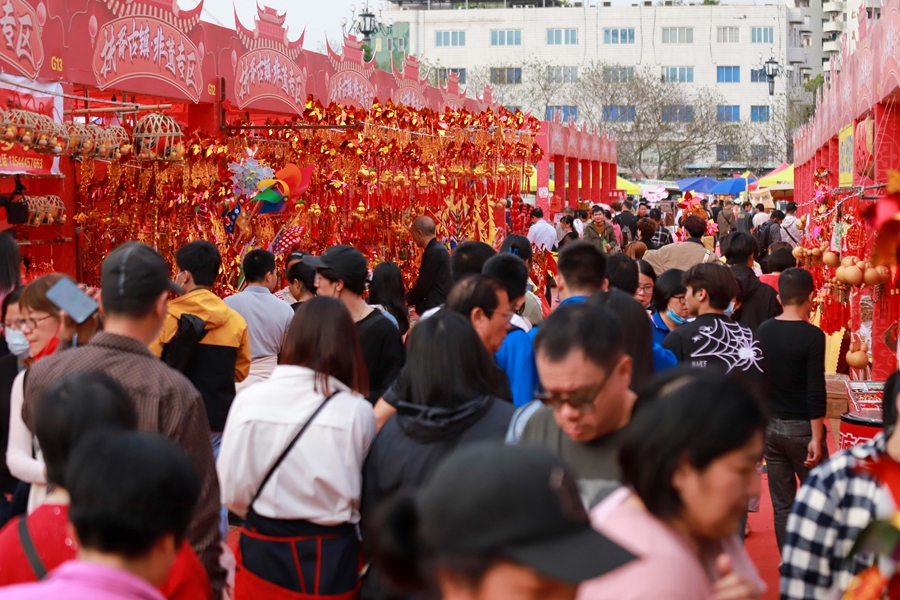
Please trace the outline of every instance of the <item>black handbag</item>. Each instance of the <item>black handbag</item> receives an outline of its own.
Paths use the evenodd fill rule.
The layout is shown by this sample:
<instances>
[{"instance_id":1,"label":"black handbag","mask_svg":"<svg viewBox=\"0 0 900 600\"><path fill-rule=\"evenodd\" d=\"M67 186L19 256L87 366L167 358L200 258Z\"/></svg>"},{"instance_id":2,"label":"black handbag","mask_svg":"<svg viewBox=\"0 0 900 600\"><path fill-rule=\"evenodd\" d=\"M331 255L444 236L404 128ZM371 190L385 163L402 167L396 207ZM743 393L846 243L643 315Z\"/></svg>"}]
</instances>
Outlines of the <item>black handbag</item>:
<instances>
[{"instance_id":1,"label":"black handbag","mask_svg":"<svg viewBox=\"0 0 900 600\"><path fill-rule=\"evenodd\" d=\"M184 373L196 357L196 348L206 334L206 322L202 319L195 315L185 313L179 318L177 329L170 341L164 345L161 357L163 362L174 369Z\"/></svg>"}]
</instances>

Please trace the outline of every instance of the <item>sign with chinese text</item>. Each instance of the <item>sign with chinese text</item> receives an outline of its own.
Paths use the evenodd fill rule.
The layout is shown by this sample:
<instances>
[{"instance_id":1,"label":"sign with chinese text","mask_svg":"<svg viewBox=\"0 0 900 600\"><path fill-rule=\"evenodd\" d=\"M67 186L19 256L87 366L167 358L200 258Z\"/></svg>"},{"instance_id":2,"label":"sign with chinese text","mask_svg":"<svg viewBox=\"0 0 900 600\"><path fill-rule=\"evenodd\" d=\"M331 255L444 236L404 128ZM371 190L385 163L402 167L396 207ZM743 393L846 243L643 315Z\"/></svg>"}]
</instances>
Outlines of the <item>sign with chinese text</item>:
<instances>
[{"instance_id":1,"label":"sign with chinese text","mask_svg":"<svg viewBox=\"0 0 900 600\"><path fill-rule=\"evenodd\" d=\"M167 23L151 17L141 16L113 20L103 25L98 33L92 64L99 88L103 89L130 79L157 79L175 86L195 102L199 101L201 92L201 69L202 53L185 34Z\"/></svg>"},{"instance_id":2,"label":"sign with chinese text","mask_svg":"<svg viewBox=\"0 0 900 600\"><path fill-rule=\"evenodd\" d=\"M284 102L294 111L301 113L305 110L306 90L306 76L296 63L280 52L269 50L258 49L249 52L240 57L236 68L235 85L235 93L238 100L238 106L242 109L255 100L262 98L270 98Z\"/></svg>"},{"instance_id":3,"label":"sign with chinese text","mask_svg":"<svg viewBox=\"0 0 900 600\"><path fill-rule=\"evenodd\" d=\"M51 117L60 122L63 108L60 96L52 96L50 93L61 94L63 90L59 83L41 84L20 77L6 76L4 78L12 81L0 83L0 106L15 106ZM58 157L47 153L39 153L31 149L26 149L21 143L0 138L0 173L7 174L50 175L59 173ZM33 88L40 87L49 93L45 94L14 86L15 81Z\"/></svg>"},{"instance_id":4,"label":"sign with chinese text","mask_svg":"<svg viewBox=\"0 0 900 600\"><path fill-rule=\"evenodd\" d=\"M839 185L842 187L849 187L853 185L854 160L853 125L851 124L841 128L839 135Z\"/></svg>"},{"instance_id":5,"label":"sign with chinese text","mask_svg":"<svg viewBox=\"0 0 900 600\"><path fill-rule=\"evenodd\" d=\"M0 34L3 38L0 42L0 62L13 67L15 71L32 79L36 78L44 59L44 51L41 39L41 27L43 23L39 22L38 14L23 0L0 0Z\"/></svg>"}]
</instances>

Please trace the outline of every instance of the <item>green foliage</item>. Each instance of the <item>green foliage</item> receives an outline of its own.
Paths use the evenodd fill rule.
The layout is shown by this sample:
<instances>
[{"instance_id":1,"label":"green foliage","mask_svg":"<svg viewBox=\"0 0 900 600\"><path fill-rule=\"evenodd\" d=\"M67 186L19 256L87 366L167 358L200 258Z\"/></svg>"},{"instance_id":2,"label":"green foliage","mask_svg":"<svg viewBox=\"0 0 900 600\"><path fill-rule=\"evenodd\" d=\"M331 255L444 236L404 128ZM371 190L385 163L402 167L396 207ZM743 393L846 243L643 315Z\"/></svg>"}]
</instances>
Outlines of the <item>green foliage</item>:
<instances>
[{"instance_id":1,"label":"green foliage","mask_svg":"<svg viewBox=\"0 0 900 600\"><path fill-rule=\"evenodd\" d=\"M808 92L815 93L819 88L824 86L825 82L824 74L820 74L803 84L804 90Z\"/></svg>"}]
</instances>

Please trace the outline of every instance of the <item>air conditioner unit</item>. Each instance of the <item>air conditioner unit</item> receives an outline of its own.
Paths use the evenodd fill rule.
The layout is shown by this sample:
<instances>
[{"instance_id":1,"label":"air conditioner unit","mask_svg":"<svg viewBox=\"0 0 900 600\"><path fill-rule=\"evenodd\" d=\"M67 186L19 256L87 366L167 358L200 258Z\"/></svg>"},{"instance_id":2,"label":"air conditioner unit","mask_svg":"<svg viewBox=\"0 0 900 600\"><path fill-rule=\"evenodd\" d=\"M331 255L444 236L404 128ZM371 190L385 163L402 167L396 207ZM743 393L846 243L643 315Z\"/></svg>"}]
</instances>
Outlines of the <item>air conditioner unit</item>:
<instances>
[{"instance_id":1,"label":"air conditioner unit","mask_svg":"<svg viewBox=\"0 0 900 600\"><path fill-rule=\"evenodd\" d=\"M604 1L603 3L603 7L611 7L611 2L609 1Z\"/></svg>"}]
</instances>

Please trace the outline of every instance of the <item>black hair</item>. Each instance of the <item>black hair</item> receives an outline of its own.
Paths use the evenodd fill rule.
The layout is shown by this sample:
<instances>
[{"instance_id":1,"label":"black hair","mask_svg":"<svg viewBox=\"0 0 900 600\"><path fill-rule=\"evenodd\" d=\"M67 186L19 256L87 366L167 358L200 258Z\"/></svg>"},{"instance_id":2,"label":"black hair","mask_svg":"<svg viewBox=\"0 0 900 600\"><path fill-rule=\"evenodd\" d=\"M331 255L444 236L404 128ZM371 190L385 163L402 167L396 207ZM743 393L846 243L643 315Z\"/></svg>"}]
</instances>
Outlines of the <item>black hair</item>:
<instances>
[{"instance_id":1,"label":"black hair","mask_svg":"<svg viewBox=\"0 0 900 600\"><path fill-rule=\"evenodd\" d=\"M779 277L778 282L779 288L779 298L783 306L794 305L802 305L816 289L812 276L809 272L804 269L795 267L784 270Z\"/></svg>"},{"instance_id":2,"label":"black hair","mask_svg":"<svg viewBox=\"0 0 900 600\"><path fill-rule=\"evenodd\" d=\"M119 382L101 372L77 372L68 375L50 387L37 405L35 413L35 433L38 439L46 466L48 483L67 488L65 476L70 454L84 436L90 431L105 427L136 431L138 422L135 406L131 398Z\"/></svg>"},{"instance_id":3,"label":"black hair","mask_svg":"<svg viewBox=\"0 0 900 600\"><path fill-rule=\"evenodd\" d=\"M671 298L678 295L686 294L686 288L683 282L684 271L677 269L669 269L659 275L654 284L652 307L655 312L663 314L667 312L668 308L668 304Z\"/></svg>"},{"instance_id":4,"label":"black hair","mask_svg":"<svg viewBox=\"0 0 900 600\"><path fill-rule=\"evenodd\" d=\"M721 249L728 265L746 265L751 257L757 256L759 250L759 245L755 238L750 234L742 231L733 231L721 241Z\"/></svg>"},{"instance_id":5,"label":"black hair","mask_svg":"<svg viewBox=\"0 0 900 600\"><path fill-rule=\"evenodd\" d=\"M603 206L597 205L596 204L591 207L590 213L591 211L591 214L598 212L604 212Z\"/></svg>"},{"instance_id":6,"label":"black hair","mask_svg":"<svg viewBox=\"0 0 900 600\"><path fill-rule=\"evenodd\" d=\"M0 295L7 293L21 285L21 266L22 260L20 251L18 245L12 235L3 231L0 235L0 257L4 257L0 264Z\"/></svg>"},{"instance_id":7,"label":"black hair","mask_svg":"<svg viewBox=\"0 0 900 600\"><path fill-rule=\"evenodd\" d=\"M795 213L797 209L798 208L796 203L794 202L788 202L785 207L785 212L788 213Z\"/></svg>"},{"instance_id":8,"label":"black hair","mask_svg":"<svg viewBox=\"0 0 900 600\"><path fill-rule=\"evenodd\" d=\"M896 371L885 380L882 404L882 414L883 427L887 437L891 436L898 419L897 398L900 393L900 371Z\"/></svg>"},{"instance_id":9,"label":"black hair","mask_svg":"<svg viewBox=\"0 0 900 600\"><path fill-rule=\"evenodd\" d=\"M454 409L474 399L493 394L498 387L497 372L493 358L485 347L468 318L450 310L444 309L416 325L410 334L407 365L408 385L408 401L415 404L448 409Z\"/></svg>"},{"instance_id":10,"label":"black hair","mask_svg":"<svg viewBox=\"0 0 900 600\"><path fill-rule=\"evenodd\" d=\"M607 292L595 294L588 299L587 304L605 308L612 313L623 331L627 333L624 337L623 351L632 358L632 373L630 386L633 391L638 391L654 374L652 328L645 309L640 304L631 294L616 288L610 288Z\"/></svg>"},{"instance_id":11,"label":"black hair","mask_svg":"<svg viewBox=\"0 0 900 600\"><path fill-rule=\"evenodd\" d=\"M24 287L17 287L9 292L3 299L2 304L2 312L0 312L0 323L5 323L9 305L13 303L17 304Z\"/></svg>"},{"instance_id":12,"label":"black hair","mask_svg":"<svg viewBox=\"0 0 900 600\"><path fill-rule=\"evenodd\" d=\"M176 264L179 270L190 272L195 283L200 286L210 287L214 285L221 267L221 256L216 246L210 242L203 240L195 240L178 249L176 253Z\"/></svg>"},{"instance_id":13,"label":"black hair","mask_svg":"<svg viewBox=\"0 0 900 600\"><path fill-rule=\"evenodd\" d=\"M499 304L498 292L506 290L502 282L495 277L483 275L473 275L462 280L455 285L448 296L445 305L446 310L458 313L469 319L472 311L476 308L481 308L487 318L491 319Z\"/></svg>"},{"instance_id":14,"label":"black hair","mask_svg":"<svg viewBox=\"0 0 900 600\"><path fill-rule=\"evenodd\" d=\"M607 220L612 218L612 215L610 211L605 209L602 211Z\"/></svg>"},{"instance_id":15,"label":"black hair","mask_svg":"<svg viewBox=\"0 0 900 600\"><path fill-rule=\"evenodd\" d=\"M767 265L770 272L783 272L789 269L797 267L797 261L792 252L792 249L784 248L772 252L766 259Z\"/></svg>"},{"instance_id":16,"label":"black hair","mask_svg":"<svg viewBox=\"0 0 900 600\"><path fill-rule=\"evenodd\" d=\"M701 238L707 230L707 222L701 217L693 213L682 218L681 225L688 233L690 237L697 238Z\"/></svg>"},{"instance_id":17,"label":"black hair","mask_svg":"<svg viewBox=\"0 0 900 600\"><path fill-rule=\"evenodd\" d=\"M559 273L564 277L567 287L576 290L587 290L591 292L596 292L602 289L607 275L606 270L607 258L602 251L593 244L586 241L576 241L566 245L559 253L557 265Z\"/></svg>"},{"instance_id":18,"label":"black hair","mask_svg":"<svg viewBox=\"0 0 900 600\"><path fill-rule=\"evenodd\" d=\"M267 274L271 272L274 273L277 269L274 254L266 250L260 249L255 249L247 253L243 260L243 268L245 279L248 283L260 283L264 281Z\"/></svg>"},{"instance_id":19,"label":"black hair","mask_svg":"<svg viewBox=\"0 0 900 600\"><path fill-rule=\"evenodd\" d=\"M757 203L755 207L758 211L763 212L765 208L763 203Z\"/></svg>"},{"instance_id":20,"label":"black hair","mask_svg":"<svg viewBox=\"0 0 900 600\"><path fill-rule=\"evenodd\" d=\"M683 460L702 471L719 458L745 445L755 436L764 433L768 418L765 407L749 388L741 384L734 378L719 373L695 370L666 386L658 398L646 404L637 412L625 432L619 456L623 484L632 488L652 515L664 520L679 516L684 503L671 482Z\"/></svg>"},{"instance_id":21,"label":"black hair","mask_svg":"<svg viewBox=\"0 0 900 600\"><path fill-rule=\"evenodd\" d=\"M656 273L652 266L646 261L642 259L637 259L636 262L638 266L639 273L645 276L650 278L655 284L657 277Z\"/></svg>"},{"instance_id":22,"label":"black hair","mask_svg":"<svg viewBox=\"0 0 900 600\"><path fill-rule=\"evenodd\" d=\"M451 254L450 261L451 273L454 283L470 275L480 274L485 262L490 258L496 254L493 248L489 245L483 242L473 241L466 241L456 246ZM530 252L530 243L528 246Z\"/></svg>"},{"instance_id":23,"label":"black hair","mask_svg":"<svg viewBox=\"0 0 900 600\"><path fill-rule=\"evenodd\" d=\"M312 267L300 260L289 267L287 271L287 279L290 284L298 280L310 293L315 293L316 289L315 280L316 270Z\"/></svg>"},{"instance_id":24,"label":"black hair","mask_svg":"<svg viewBox=\"0 0 900 600\"><path fill-rule=\"evenodd\" d=\"M691 287L694 292L702 289L706 291L709 297L709 303L712 308L719 310L725 310L734 299L739 297L741 293L740 287L730 268L716 262L698 264L691 267L683 276L683 284L687 287Z\"/></svg>"},{"instance_id":25,"label":"black hair","mask_svg":"<svg viewBox=\"0 0 900 600\"><path fill-rule=\"evenodd\" d=\"M613 254L607 258L606 271L606 277L609 282L609 286L620 289L632 296L637 290L639 283L639 272L637 264L633 258L621 253Z\"/></svg>"},{"instance_id":26,"label":"black hair","mask_svg":"<svg viewBox=\"0 0 900 600\"><path fill-rule=\"evenodd\" d=\"M499 253L510 253L517 256L526 262L533 258L533 248L530 242L526 236L519 234L513 234L504 239L500 247Z\"/></svg>"},{"instance_id":27,"label":"black hair","mask_svg":"<svg viewBox=\"0 0 900 600\"><path fill-rule=\"evenodd\" d=\"M483 274L496 277L503 283L511 304L526 294L529 274L526 266L522 259L514 255L501 253L489 259L484 265L482 272Z\"/></svg>"},{"instance_id":28,"label":"black hair","mask_svg":"<svg viewBox=\"0 0 900 600\"><path fill-rule=\"evenodd\" d=\"M648 213L649 218L655 221L662 221L662 211L658 208L652 208Z\"/></svg>"},{"instance_id":29,"label":"black hair","mask_svg":"<svg viewBox=\"0 0 900 600\"><path fill-rule=\"evenodd\" d=\"M777 209L772 211L770 215L770 219L774 221L780 221L784 220L785 216L786 216L785 213L780 210Z\"/></svg>"},{"instance_id":30,"label":"black hair","mask_svg":"<svg viewBox=\"0 0 900 600\"><path fill-rule=\"evenodd\" d=\"M539 218L543 218L543 210L539 207L535 207L531 212L531 216L534 217Z\"/></svg>"},{"instance_id":31,"label":"black hair","mask_svg":"<svg viewBox=\"0 0 900 600\"><path fill-rule=\"evenodd\" d=\"M587 210L583 209L580 209L576 210L576 215L578 219L583 220L584 220L588 218L588 214Z\"/></svg>"},{"instance_id":32,"label":"black hair","mask_svg":"<svg viewBox=\"0 0 900 600\"><path fill-rule=\"evenodd\" d=\"M368 304L380 304L393 316L397 319L401 335L405 335L410 329L409 314L405 300L405 292L402 273L399 267L394 262L382 262L375 267L372 273L372 279L369 287Z\"/></svg>"},{"instance_id":33,"label":"black hair","mask_svg":"<svg viewBox=\"0 0 900 600\"><path fill-rule=\"evenodd\" d=\"M574 217L570 215L565 215L560 218L560 222L565 225L572 225L574 222Z\"/></svg>"},{"instance_id":34,"label":"black hair","mask_svg":"<svg viewBox=\"0 0 900 600\"><path fill-rule=\"evenodd\" d=\"M173 533L177 548L185 535L200 494L199 480L191 460L175 442L159 434L102 430L90 433L80 442L71 455L66 476L70 498L69 519L77 532L81 547L133 559L145 555L160 538Z\"/></svg>"},{"instance_id":35,"label":"black hair","mask_svg":"<svg viewBox=\"0 0 900 600\"><path fill-rule=\"evenodd\" d=\"M743 207L741 208L748 208L752 207L752 204L748 201L744 201L741 206Z\"/></svg>"},{"instance_id":36,"label":"black hair","mask_svg":"<svg viewBox=\"0 0 900 600\"><path fill-rule=\"evenodd\" d=\"M586 303L583 304L565 304L560 306L549 315L540 326L534 341L535 354L545 354L550 361L559 362L566 358L572 351L581 350L587 359L606 370L614 368L619 359L627 350L623 328L617 316L609 308Z\"/></svg>"}]
</instances>

